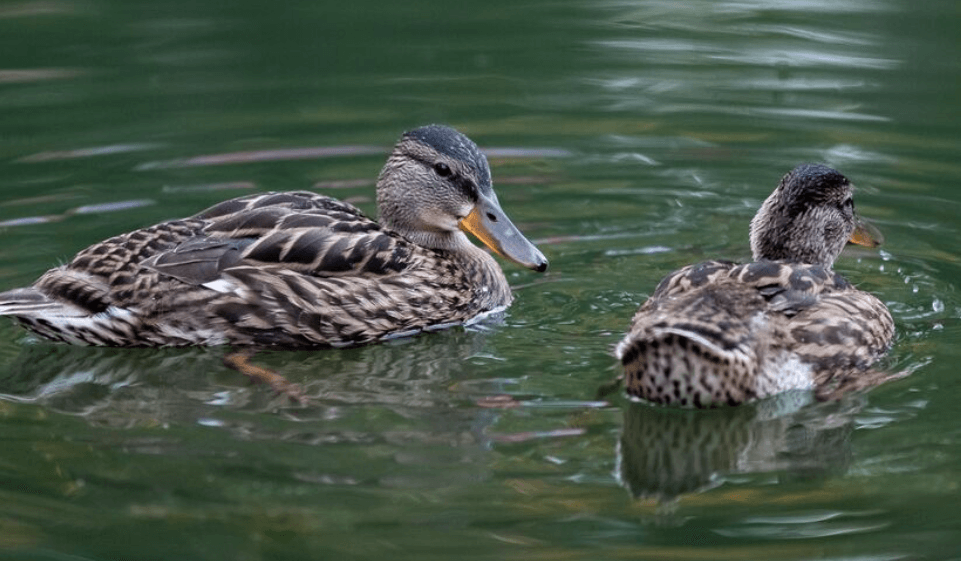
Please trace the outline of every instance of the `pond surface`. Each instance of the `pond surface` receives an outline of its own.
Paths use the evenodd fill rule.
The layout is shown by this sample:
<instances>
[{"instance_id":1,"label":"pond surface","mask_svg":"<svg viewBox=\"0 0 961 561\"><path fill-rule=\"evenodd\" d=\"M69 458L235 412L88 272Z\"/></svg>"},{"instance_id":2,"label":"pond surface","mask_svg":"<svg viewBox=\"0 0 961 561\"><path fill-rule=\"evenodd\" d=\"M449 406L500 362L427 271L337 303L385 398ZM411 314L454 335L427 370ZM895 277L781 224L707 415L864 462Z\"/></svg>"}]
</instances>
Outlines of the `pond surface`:
<instances>
[{"instance_id":1,"label":"pond surface","mask_svg":"<svg viewBox=\"0 0 961 561\"><path fill-rule=\"evenodd\" d=\"M222 365L223 349L143 350L73 348L39 341L4 319L0 328L0 558L29 560L198 559L939 559L961 558L961 344L961 38L961 3L941 1L610 1L446 3L437 0L261 3L255 2L22 0L0 3L0 290L22 286L95 241L257 191L312 188L352 202L374 215L373 185L387 151L403 131L430 122L451 123L487 150L502 206L552 261L545 276L502 263L518 297L503 322L350 350L261 353L255 359L304 387L310 403L294 405ZM835 403L806 403L808 395L789 395L750 406L709 411L667 411L596 393L618 372L611 352L637 306L670 270L708 258L748 259L747 222L783 174L805 160L827 162L853 180L858 208L887 238L880 249L848 248L835 268L889 305L899 332L884 367L912 375Z\"/></svg>"}]
</instances>

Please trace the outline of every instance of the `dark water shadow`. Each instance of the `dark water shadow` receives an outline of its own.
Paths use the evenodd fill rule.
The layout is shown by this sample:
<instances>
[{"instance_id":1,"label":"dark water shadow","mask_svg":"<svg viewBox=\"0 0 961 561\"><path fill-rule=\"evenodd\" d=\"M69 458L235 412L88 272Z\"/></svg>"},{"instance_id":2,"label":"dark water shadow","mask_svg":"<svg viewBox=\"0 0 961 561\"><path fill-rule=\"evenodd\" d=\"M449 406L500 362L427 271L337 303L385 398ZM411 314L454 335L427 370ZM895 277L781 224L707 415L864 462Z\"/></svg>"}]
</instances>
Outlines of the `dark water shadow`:
<instances>
[{"instance_id":1,"label":"dark water shadow","mask_svg":"<svg viewBox=\"0 0 961 561\"><path fill-rule=\"evenodd\" d=\"M810 403L810 394L790 392L755 404L707 410L682 410L632 402L625 408L623 429L617 447L617 475L621 484L636 498L670 501L686 494L701 492L720 485L734 477L750 474L776 473L783 478L820 478L845 471L851 460L850 438L854 416L863 406L863 396L850 396L841 401L826 403Z\"/></svg>"}]
</instances>

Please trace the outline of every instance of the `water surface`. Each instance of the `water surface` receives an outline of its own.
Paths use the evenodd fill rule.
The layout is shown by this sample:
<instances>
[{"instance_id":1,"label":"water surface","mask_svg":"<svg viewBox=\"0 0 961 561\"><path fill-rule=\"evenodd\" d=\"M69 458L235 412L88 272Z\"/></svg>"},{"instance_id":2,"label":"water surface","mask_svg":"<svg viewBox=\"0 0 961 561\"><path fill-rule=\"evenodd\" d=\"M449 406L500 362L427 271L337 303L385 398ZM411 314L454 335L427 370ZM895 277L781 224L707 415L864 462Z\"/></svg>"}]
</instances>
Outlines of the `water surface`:
<instances>
[{"instance_id":1,"label":"water surface","mask_svg":"<svg viewBox=\"0 0 961 561\"><path fill-rule=\"evenodd\" d=\"M297 407L223 366L221 349L149 350L72 348L38 341L7 321L0 324L0 557L14 559L437 559L466 558L815 559L950 559L960 553L961 420L955 413L961 390L954 367L961 358L959 267L961 110L961 10L953 2L708 2L617 1L522 4L500 0L459 7L437 1L325 3L46 1L0 4L0 289L25 285L89 244L124 231L196 212L225 198L261 191L314 188L374 212L373 184L388 149L404 130L435 121L456 125L488 152L499 199L512 218L552 261L546 276L503 264L518 298L503 322L358 349L263 353L256 358L304 387L311 403ZM611 351L637 306L670 270L706 258L748 259L747 222L782 175L804 160L836 166L857 185L857 207L887 238L880 250L847 249L836 269L889 304L899 335L885 366L912 375L837 403L813 404L807 395L788 395L746 407L703 412L665 411L596 392L617 373Z\"/></svg>"}]
</instances>

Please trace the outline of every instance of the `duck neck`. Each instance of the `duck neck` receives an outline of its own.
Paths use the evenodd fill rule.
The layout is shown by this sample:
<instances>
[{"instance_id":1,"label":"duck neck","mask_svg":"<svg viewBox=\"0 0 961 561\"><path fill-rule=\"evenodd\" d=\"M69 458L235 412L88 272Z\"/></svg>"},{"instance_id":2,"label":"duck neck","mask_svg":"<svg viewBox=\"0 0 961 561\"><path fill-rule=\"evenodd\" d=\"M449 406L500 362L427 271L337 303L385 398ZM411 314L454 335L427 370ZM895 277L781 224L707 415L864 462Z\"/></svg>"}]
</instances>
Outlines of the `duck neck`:
<instances>
[{"instance_id":1,"label":"duck neck","mask_svg":"<svg viewBox=\"0 0 961 561\"><path fill-rule=\"evenodd\" d=\"M827 252L823 247L819 247L804 243L804 239L799 242L797 237L786 237L786 240L752 240L752 251L755 262L763 260L790 263L800 263L818 265L828 269L832 268L836 256Z\"/></svg>"},{"instance_id":2,"label":"duck neck","mask_svg":"<svg viewBox=\"0 0 961 561\"><path fill-rule=\"evenodd\" d=\"M509 284L498 262L486 251L470 242L464 234L459 233L463 241L452 248L434 248L438 253L444 257L445 261L456 265L459 274L469 282L463 283L470 288L473 305L488 310L506 306L512 302L513 298Z\"/></svg>"},{"instance_id":3,"label":"duck neck","mask_svg":"<svg viewBox=\"0 0 961 561\"><path fill-rule=\"evenodd\" d=\"M478 249L469 240L465 234L460 230L452 231L431 231L404 229L395 224L385 224L386 226L400 234L410 241L419 246L431 249L449 252L452 254L456 254Z\"/></svg>"},{"instance_id":4,"label":"duck neck","mask_svg":"<svg viewBox=\"0 0 961 561\"><path fill-rule=\"evenodd\" d=\"M831 236L840 240L840 244L827 240L822 234L822 229L813 227L810 220L792 220L772 218L762 209L751 223L750 239L753 257L756 262L762 260L819 265L830 269L843 248L845 238L841 236Z\"/></svg>"}]
</instances>

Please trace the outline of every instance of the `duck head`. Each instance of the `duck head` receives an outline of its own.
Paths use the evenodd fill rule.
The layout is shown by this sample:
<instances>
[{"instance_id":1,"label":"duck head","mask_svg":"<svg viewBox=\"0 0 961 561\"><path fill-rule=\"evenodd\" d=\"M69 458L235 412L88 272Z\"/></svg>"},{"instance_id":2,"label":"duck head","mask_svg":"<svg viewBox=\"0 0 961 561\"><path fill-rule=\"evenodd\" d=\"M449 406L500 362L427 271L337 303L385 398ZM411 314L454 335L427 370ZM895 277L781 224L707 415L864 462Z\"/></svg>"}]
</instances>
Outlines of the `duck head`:
<instances>
[{"instance_id":1,"label":"duck head","mask_svg":"<svg viewBox=\"0 0 961 561\"><path fill-rule=\"evenodd\" d=\"M750 239L754 259L816 264L831 267L847 242L874 247L879 243L868 227L861 223L855 212L853 197L854 188L848 179L836 170L822 164L802 164L784 176L775 190L764 202L751 223Z\"/></svg>"},{"instance_id":2,"label":"duck head","mask_svg":"<svg viewBox=\"0 0 961 561\"><path fill-rule=\"evenodd\" d=\"M469 232L498 254L527 268L542 272L548 268L547 259L513 224L501 207L493 190L490 171L487 161L474 142L458 131L442 125L429 125L405 133L393 150L378 179L377 192L380 223L425 247L462 252L471 243L463 232Z\"/></svg>"}]
</instances>

